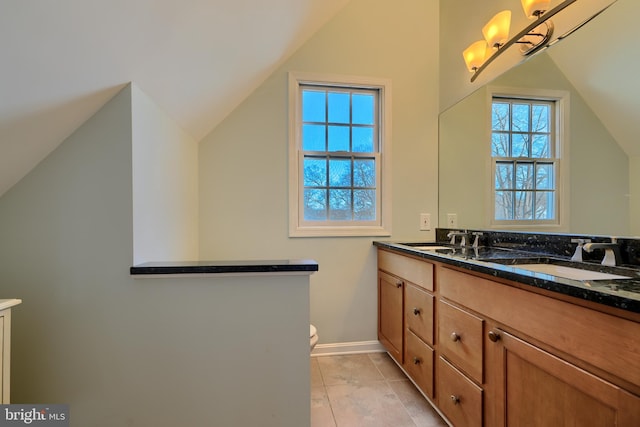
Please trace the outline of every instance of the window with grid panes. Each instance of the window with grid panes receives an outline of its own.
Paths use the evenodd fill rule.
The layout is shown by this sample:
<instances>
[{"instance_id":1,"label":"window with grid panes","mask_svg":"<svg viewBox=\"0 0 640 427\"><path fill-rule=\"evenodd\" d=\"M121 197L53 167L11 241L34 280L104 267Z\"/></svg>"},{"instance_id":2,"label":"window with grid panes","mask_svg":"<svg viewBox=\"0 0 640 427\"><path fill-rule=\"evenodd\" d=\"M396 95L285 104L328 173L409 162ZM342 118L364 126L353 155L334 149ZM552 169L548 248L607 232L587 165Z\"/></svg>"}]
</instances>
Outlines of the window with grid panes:
<instances>
[{"instance_id":1,"label":"window with grid panes","mask_svg":"<svg viewBox=\"0 0 640 427\"><path fill-rule=\"evenodd\" d=\"M383 219L385 207L382 203L383 191L383 147L385 143L384 124L384 106L385 86L353 83L305 81L296 80L295 114L295 138L291 152L297 161L294 169L296 193L293 202L290 235L388 235Z\"/></svg>"},{"instance_id":2,"label":"window with grid panes","mask_svg":"<svg viewBox=\"0 0 640 427\"><path fill-rule=\"evenodd\" d=\"M532 99L518 99L494 97L492 102L491 137L491 151L494 181L493 197L494 215L494 223L509 223L526 222L543 224L547 223L552 224L558 223L558 170L559 161L557 153L555 101Z\"/></svg>"}]
</instances>

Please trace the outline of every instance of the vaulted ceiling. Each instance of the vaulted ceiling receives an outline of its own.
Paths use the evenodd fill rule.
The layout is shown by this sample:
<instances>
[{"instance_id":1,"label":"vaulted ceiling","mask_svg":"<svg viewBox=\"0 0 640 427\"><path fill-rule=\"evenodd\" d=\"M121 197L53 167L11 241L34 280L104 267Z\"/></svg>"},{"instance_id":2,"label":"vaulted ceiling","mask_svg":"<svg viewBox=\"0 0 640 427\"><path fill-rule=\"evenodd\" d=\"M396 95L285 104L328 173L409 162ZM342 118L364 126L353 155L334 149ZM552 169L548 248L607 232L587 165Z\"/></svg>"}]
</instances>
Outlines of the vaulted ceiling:
<instances>
[{"instance_id":1,"label":"vaulted ceiling","mask_svg":"<svg viewBox=\"0 0 640 427\"><path fill-rule=\"evenodd\" d=\"M270 74L283 61L342 8L349 0L63 0L50 1L30 0L0 0L0 186L0 196L20 179L126 84L132 80L180 125L197 140L201 139Z\"/></svg>"},{"instance_id":2,"label":"vaulted ceiling","mask_svg":"<svg viewBox=\"0 0 640 427\"><path fill-rule=\"evenodd\" d=\"M347 4L349 0L64 0L49 1L28 0L0 0L0 185L0 196L27 173L126 84L133 81L198 141L209 132L270 74L273 70ZM640 66L631 19L640 13L640 3L636 0L618 0L606 13L549 51L554 60L589 103L630 156L640 156L640 121L635 117L640 109L640 86L632 79Z\"/></svg>"},{"instance_id":3,"label":"vaulted ceiling","mask_svg":"<svg viewBox=\"0 0 640 427\"><path fill-rule=\"evenodd\" d=\"M629 157L640 157L640 119L640 84L636 78L640 65L640 58L634 19L640 15L640 2L636 0L618 0L594 20L548 51L554 61L596 114Z\"/></svg>"}]
</instances>

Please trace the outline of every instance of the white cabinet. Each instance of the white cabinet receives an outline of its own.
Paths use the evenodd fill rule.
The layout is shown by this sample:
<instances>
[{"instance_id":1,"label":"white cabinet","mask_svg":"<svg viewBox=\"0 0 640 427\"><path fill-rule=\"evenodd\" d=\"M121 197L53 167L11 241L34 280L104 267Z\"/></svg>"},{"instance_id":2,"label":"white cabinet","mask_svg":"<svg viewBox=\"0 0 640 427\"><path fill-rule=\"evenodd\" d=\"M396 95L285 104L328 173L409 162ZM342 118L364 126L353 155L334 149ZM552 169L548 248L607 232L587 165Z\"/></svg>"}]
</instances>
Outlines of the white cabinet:
<instances>
[{"instance_id":1,"label":"white cabinet","mask_svg":"<svg viewBox=\"0 0 640 427\"><path fill-rule=\"evenodd\" d=\"M0 300L0 344L1 348L0 355L0 382L1 386L0 393L0 403L5 404L10 404L10 359L11 317L11 307L20 304L21 300L16 299L4 300Z\"/></svg>"}]
</instances>

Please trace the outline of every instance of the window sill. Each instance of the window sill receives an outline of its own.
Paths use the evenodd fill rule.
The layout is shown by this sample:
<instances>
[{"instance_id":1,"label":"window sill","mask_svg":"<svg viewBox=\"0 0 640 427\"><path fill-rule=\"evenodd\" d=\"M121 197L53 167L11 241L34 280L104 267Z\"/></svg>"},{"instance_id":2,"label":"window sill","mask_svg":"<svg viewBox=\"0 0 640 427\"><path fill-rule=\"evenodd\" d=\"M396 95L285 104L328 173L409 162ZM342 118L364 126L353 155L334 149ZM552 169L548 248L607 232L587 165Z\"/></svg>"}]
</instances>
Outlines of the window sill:
<instances>
[{"instance_id":1,"label":"window sill","mask_svg":"<svg viewBox=\"0 0 640 427\"><path fill-rule=\"evenodd\" d=\"M289 237L378 237L391 236L391 231L383 227L373 227L369 226L363 227L350 226L340 227L300 227L290 230Z\"/></svg>"}]
</instances>

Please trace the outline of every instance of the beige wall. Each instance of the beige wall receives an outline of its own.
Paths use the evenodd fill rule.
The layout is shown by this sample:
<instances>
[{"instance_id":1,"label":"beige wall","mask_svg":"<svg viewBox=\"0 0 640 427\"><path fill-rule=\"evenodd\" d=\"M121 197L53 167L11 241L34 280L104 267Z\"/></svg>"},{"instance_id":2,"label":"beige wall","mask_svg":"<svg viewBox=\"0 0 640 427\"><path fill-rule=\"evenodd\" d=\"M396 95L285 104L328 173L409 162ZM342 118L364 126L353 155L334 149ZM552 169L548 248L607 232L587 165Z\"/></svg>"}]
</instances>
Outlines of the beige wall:
<instances>
[{"instance_id":1,"label":"beige wall","mask_svg":"<svg viewBox=\"0 0 640 427\"><path fill-rule=\"evenodd\" d=\"M390 2L383 0L354 0L268 78L257 90L201 142L199 158L200 184L200 255L202 259L311 258L319 261L320 271L311 278L311 321L319 328L320 344L375 340L377 319L376 260L371 238L288 238L287 147L287 72L291 70L324 73L392 78L393 162L392 166L393 204L392 240L421 240L433 238L433 232L419 232L419 213L430 212L435 223L437 208L437 128L438 94L437 89L438 3L413 0Z\"/></svg>"},{"instance_id":2,"label":"beige wall","mask_svg":"<svg viewBox=\"0 0 640 427\"><path fill-rule=\"evenodd\" d=\"M640 236L640 212L640 157L629 157L629 178L630 186L629 190L630 196L630 217L635 219L631 221L630 231L630 235L636 236Z\"/></svg>"},{"instance_id":3,"label":"beige wall","mask_svg":"<svg viewBox=\"0 0 640 427\"><path fill-rule=\"evenodd\" d=\"M24 301L12 312L12 403L69 403L72 426L155 426L160 427L224 425L233 426L303 426L309 421L310 384L308 354L309 276L133 279L129 273L133 255L132 148L132 117L140 119L140 109L156 110L127 86L28 175L0 199L0 284L3 297L19 297ZM154 129L138 130L137 135L154 134Z\"/></svg>"},{"instance_id":4,"label":"beige wall","mask_svg":"<svg viewBox=\"0 0 640 427\"><path fill-rule=\"evenodd\" d=\"M133 208L133 242L134 246L133 263L138 264L149 261L181 261L198 259L198 172L198 146L195 140L181 128L163 111L136 85L131 84L132 96Z\"/></svg>"}]
</instances>

